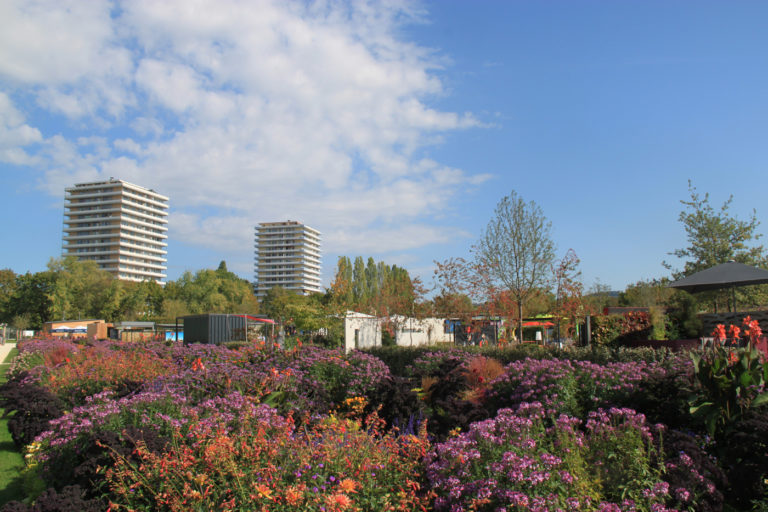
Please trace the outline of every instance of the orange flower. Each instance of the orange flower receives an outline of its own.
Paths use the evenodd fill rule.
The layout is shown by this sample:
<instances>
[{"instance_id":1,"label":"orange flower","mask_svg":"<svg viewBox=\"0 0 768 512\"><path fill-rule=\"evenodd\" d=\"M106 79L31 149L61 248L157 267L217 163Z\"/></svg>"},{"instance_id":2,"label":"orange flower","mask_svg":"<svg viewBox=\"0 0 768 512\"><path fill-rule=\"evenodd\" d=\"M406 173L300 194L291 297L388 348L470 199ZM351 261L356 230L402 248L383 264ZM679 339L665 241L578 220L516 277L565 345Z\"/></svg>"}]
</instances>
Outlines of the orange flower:
<instances>
[{"instance_id":1,"label":"orange flower","mask_svg":"<svg viewBox=\"0 0 768 512\"><path fill-rule=\"evenodd\" d=\"M272 498L272 491L268 486L261 484L260 484L256 486L256 489L260 495L269 500L273 499Z\"/></svg>"},{"instance_id":2,"label":"orange flower","mask_svg":"<svg viewBox=\"0 0 768 512\"><path fill-rule=\"evenodd\" d=\"M358 484L355 480L348 478L344 478L339 484L339 489L346 493L355 493Z\"/></svg>"},{"instance_id":3,"label":"orange flower","mask_svg":"<svg viewBox=\"0 0 768 512\"><path fill-rule=\"evenodd\" d=\"M713 337L718 341L723 341L726 339L726 335L725 326L722 324L718 324L712 334Z\"/></svg>"},{"instance_id":4,"label":"orange flower","mask_svg":"<svg viewBox=\"0 0 768 512\"><path fill-rule=\"evenodd\" d=\"M734 364L738 362L740 360L739 359L735 352L729 352L729 362L730 364Z\"/></svg>"},{"instance_id":5,"label":"orange flower","mask_svg":"<svg viewBox=\"0 0 768 512\"><path fill-rule=\"evenodd\" d=\"M745 333L749 338L752 343L757 343L759 339L762 335L762 330L760 329L758 321L751 319L751 316L746 316L743 321L743 325Z\"/></svg>"},{"instance_id":6,"label":"orange flower","mask_svg":"<svg viewBox=\"0 0 768 512\"><path fill-rule=\"evenodd\" d=\"M327 497L326 500L327 505L334 510L344 510L348 508L352 505L352 501L350 497L342 493L338 493Z\"/></svg>"},{"instance_id":7,"label":"orange flower","mask_svg":"<svg viewBox=\"0 0 768 512\"><path fill-rule=\"evenodd\" d=\"M302 493L298 489L294 487L290 487L286 492L285 499L288 505L295 506L300 504L302 499Z\"/></svg>"}]
</instances>

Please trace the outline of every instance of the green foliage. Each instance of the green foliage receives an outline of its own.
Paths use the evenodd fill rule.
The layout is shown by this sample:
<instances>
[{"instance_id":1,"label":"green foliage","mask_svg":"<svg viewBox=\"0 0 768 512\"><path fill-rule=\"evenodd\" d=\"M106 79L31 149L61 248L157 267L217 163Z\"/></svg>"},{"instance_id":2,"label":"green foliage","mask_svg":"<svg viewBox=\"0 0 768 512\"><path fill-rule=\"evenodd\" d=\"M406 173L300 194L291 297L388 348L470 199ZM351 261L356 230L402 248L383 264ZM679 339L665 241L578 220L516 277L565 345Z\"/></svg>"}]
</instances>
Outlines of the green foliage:
<instances>
[{"instance_id":1,"label":"green foliage","mask_svg":"<svg viewBox=\"0 0 768 512\"><path fill-rule=\"evenodd\" d=\"M6 288L8 295L4 304L0 304L3 308L0 314L2 321L10 323L15 327L22 329L30 328L35 329L41 329L44 323L53 318L53 306L51 298L55 277L53 273L47 271L33 274L28 273L16 276L15 283Z\"/></svg>"},{"instance_id":2,"label":"green foliage","mask_svg":"<svg viewBox=\"0 0 768 512\"><path fill-rule=\"evenodd\" d=\"M652 306L649 311L649 317L651 325L651 330L649 339L654 340L663 340L668 339L666 328L666 316L663 309L657 306Z\"/></svg>"},{"instance_id":3,"label":"green foliage","mask_svg":"<svg viewBox=\"0 0 768 512\"><path fill-rule=\"evenodd\" d=\"M387 347L396 346L396 341L392 333L388 329L383 329L381 338L382 346Z\"/></svg>"},{"instance_id":4,"label":"green foliage","mask_svg":"<svg viewBox=\"0 0 768 512\"><path fill-rule=\"evenodd\" d=\"M694 296L684 291L677 291L672 297L670 301L670 310L668 314L669 326L669 339L685 339L696 338L701 335L702 323L698 316L699 306Z\"/></svg>"},{"instance_id":5,"label":"green foliage","mask_svg":"<svg viewBox=\"0 0 768 512\"><path fill-rule=\"evenodd\" d=\"M254 295L251 283L226 270L226 264L222 262L217 270L204 269L193 274L187 270L177 281L169 281L165 287L165 299L178 301L164 309L163 320L172 322L178 314L171 315L167 313L199 314L208 313L235 313L254 314L258 312L258 301Z\"/></svg>"},{"instance_id":6,"label":"green foliage","mask_svg":"<svg viewBox=\"0 0 768 512\"><path fill-rule=\"evenodd\" d=\"M618 305L624 307L649 307L666 305L677 291L667 287L668 282L665 278L661 280L639 281L634 284L628 285L626 289L618 295Z\"/></svg>"},{"instance_id":7,"label":"green foliage","mask_svg":"<svg viewBox=\"0 0 768 512\"><path fill-rule=\"evenodd\" d=\"M110 285L114 279L110 273L101 269L95 261L81 261L73 256L68 256L61 259L51 259L48 264L48 269L54 276L53 289L50 295L52 304L54 318L64 320L69 319L100 318L103 306L107 301L107 296Z\"/></svg>"},{"instance_id":8,"label":"green foliage","mask_svg":"<svg viewBox=\"0 0 768 512\"><path fill-rule=\"evenodd\" d=\"M763 259L763 246L749 246L761 236L756 230L760 223L754 210L748 221L743 221L731 216L729 209L733 200L732 194L717 211L709 204L709 196L708 192L702 198L689 180L690 201L681 200L686 209L680 213L679 218L686 231L688 246L684 248L675 250L671 254L679 258L687 259L683 270L677 277L682 277L731 260L753 265L761 263Z\"/></svg>"},{"instance_id":9,"label":"green foliage","mask_svg":"<svg viewBox=\"0 0 768 512\"><path fill-rule=\"evenodd\" d=\"M0 409L0 503L6 503L12 500L20 500L24 498L24 494L19 476L24 466L24 461L22 455L13 446L13 441L8 428L8 418L4 409ZM9 367L5 366L0 371L0 384L4 384L7 379L7 374ZM18 353L15 348L6 360L7 361L12 360Z\"/></svg>"},{"instance_id":10,"label":"green foliage","mask_svg":"<svg viewBox=\"0 0 768 512\"><path fill-rule=\"evenodd\" d=\"M684 261L684 268L680 271L673 272L674 279L678 279L731 260L750 265L765 266L767 262L762 245L753 245L761 236L757 231L759 223L755 209L746 221L738 219L729 212L733 199L732 194L717 210L710 204L708 192L702 197L689 179L690 201L680 200L685 209L679 214L679 219L685 229L688 246L669 253ZM765 299L765 287L746 287L736 291L738 303L760 304L759 295ZM725 303L729 300L728 291L703 292L704 300L713 303L716 310L718 303ZM665 262L665 266L671 269L671 265Z\"/></svg>"},{"instance_id":11,"label":"green foliage","mask_svg":"<svg viewBox=\"0 0 768 512\"><path fill-rule=\"evenodd\" d=\"M617 346L630 341L641 340L647 340L651 331L651 325L650 314L643 312L629 312L621 315L605 315L592 317L592 325L593 343L600 345L612 345Z\"/></svg>"},{"instance_id":12,"label":"green foliage","mask_svg":"<svg viewBox=\"0 0 768 512\"><path fill-rule=\"evenodd\" d=\"M765 406L768 402L768 389L764 389L768 381L768 365L762 361L760 352L750 344L745 348L717 347L703 354L691 353L697 386L696 393L691 400L691 412L694 418L703 422L710 435L723 435L733 423L741 418L751 408Z\"/></svg>"}]
</instances>

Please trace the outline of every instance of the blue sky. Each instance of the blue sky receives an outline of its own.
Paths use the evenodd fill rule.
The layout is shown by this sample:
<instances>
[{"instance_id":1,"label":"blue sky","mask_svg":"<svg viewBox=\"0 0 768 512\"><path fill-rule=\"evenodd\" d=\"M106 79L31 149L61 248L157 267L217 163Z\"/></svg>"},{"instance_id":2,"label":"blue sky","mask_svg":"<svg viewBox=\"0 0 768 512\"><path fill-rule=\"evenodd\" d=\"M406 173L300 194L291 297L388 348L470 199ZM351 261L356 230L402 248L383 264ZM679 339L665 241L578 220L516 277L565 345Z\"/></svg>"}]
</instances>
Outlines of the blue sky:
<instances>
[{"instance_id":1,"label":"blue sky","mask_svg":"<svg viewBox=\"0 0 768 512\"><path fill-rule=\"evenodd\" d=\"M338 255L365 256L400 265L431 283L433 261L467 255L491 217L496 203L512 190L538 204L552 223L552 234L560 256L572 247L580 258L585 287L598 282L617 290L637 281L669 275L660 262L675 261L668 253L685 245L685 234L677 218L690 181L717 206L734 194L733 213L745 220L753 209L765 220L768 159L768 5L764 2L574 1L294 2L272 1L128 2L8 1L0 3L0 242L0 267L20 272L43 270L49 258L60 256L64 187L114 176L170 195L168 277L215 266L223 259L242 277L253 277L253 226L259 222L291 219L304 222L324 233L324 284L329 284Z\"/></svg>"}]
</instances>

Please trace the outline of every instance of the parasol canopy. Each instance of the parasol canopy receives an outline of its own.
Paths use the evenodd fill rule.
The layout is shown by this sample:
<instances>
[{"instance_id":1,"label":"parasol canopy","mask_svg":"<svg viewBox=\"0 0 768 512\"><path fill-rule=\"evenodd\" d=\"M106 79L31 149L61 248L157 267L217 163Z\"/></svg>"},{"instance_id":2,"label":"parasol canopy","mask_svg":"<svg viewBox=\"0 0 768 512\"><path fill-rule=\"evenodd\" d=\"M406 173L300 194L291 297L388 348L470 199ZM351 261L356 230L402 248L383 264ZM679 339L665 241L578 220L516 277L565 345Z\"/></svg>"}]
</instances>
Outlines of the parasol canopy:
<instances>
[{"instance_id":1,"label":"parasol canopy","mask_svg":"<svg viewBox=\"0 0 768 512\"><path fill-rule=\"evenodd\" d=\"M691 293L750 285L768 284L768 270L731 261L695 273L669 284L668 287L680 289Z\"/></svg>"}]
</instances>

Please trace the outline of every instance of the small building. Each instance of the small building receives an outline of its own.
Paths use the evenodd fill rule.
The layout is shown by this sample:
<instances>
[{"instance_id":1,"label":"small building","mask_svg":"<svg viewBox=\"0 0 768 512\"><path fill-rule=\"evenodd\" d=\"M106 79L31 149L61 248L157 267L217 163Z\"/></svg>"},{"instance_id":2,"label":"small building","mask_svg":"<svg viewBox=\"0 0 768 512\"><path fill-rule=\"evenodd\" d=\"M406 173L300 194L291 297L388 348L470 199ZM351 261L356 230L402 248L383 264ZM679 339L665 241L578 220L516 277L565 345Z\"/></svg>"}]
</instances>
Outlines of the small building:
<instances>
[{"instance_id":1,"label":"small building","mask_svg":"<svg viewBox=\"0 0 768 512\"><path fill-rule=\"evenodd\" d=\"M374 316L352 311L347 311L344 320L345 344L345 351L348 352L354 349L370 348L382 345L382 333L381 324L378 318Z\"/></svg>"},{"instance_id":2,"label":"small building","mask_svg":"<svg viewBox=\"0 0 768 512\"><path fill-rule=\"evenodd\" d=\"M184 344L195 343L218 344L236 341L253 341L257 336L261 336L255 327L262 327L267 324L274 325L274 321L267 318L262 318L244 314L210 314L189 315L177 318L177 333L181 326L183 333Z\"/></svg>"},{"instance_id":3,"label":"small building","mask_svg":"<svg viewBox=\"0 0 768 512\"><path fill-rule=\"evenodd\" d=\"M43 326L43 334L56 337L83 338L94 338L98 339L107 337L107 328L111 325L100 319L89 319L85 320L66 320L45 322Z\"/></svg>"},{"instance_id":4,"label":"small building","mask_svg":"<svg viewBox=\"0 0 768 512\"><path fill-rule=\"evenodd\" d=\"M451 333L447 326L445 319L437 318L429 318L419 319L401 316L393 316L391 320L395 328L394 336L395 342L398 346L412 346L433 345L439 343L447 343L453 341Z\"/></svg>"},{"instance_id":5,"label":"small building","mask_svg":"<svg viewBox=\"0 0 768 512\"><path fill-rule=\"evenodd\" d=\"M156 333L154 322L140 321L125 321L117 324L109 329L109 338L130 342L147 341L153 339Z\"/></svg>"}]
</instances>

